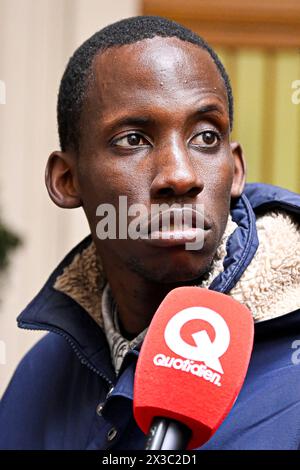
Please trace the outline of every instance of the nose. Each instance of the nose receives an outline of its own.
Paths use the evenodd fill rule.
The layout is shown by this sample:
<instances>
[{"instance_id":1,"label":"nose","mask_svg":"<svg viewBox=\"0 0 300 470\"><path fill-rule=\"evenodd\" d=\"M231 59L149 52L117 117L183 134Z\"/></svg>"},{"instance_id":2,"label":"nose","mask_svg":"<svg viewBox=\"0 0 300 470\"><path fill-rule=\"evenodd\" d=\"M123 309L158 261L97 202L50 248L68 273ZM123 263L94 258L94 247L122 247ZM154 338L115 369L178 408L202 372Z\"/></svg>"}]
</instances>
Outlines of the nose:
<instances>
[{"instance_id":1,"label":"nose","mask_svg":"<svg viewBox=\"0 0 300 470\"><path fill-rule=\"evenodd\" d=\"M184 144L174 142L162 149L157 149L157 153L154 158L155 175L150 188L150 194L152 199L161 198L176 198L180 197L193 198L197 196L203 189L203 181L199 170L192 161L189 151Z\"/></svg>"}]
</instances>

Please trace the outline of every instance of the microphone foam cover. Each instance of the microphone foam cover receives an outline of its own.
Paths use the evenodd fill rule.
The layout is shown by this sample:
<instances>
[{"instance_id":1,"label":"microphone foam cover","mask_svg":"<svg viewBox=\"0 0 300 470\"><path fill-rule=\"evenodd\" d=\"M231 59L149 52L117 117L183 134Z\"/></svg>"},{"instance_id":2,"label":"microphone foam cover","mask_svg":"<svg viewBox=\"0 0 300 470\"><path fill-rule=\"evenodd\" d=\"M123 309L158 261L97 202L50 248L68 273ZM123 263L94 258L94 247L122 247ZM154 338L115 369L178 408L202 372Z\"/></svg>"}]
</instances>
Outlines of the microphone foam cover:
<instances>
[{"instance_id":1,"label":"microphone foam cover","mask_svg":"<svg viewBox=\"0 0 300 470\"><path fill-rule=\"evenodd\" d=\"M253 317L248 309L227 295L196 287L181 287L173 290L168 294L160 305L152 320L142 346L136 368L134 387L134 416L137 423L144 433L147 434L155 417L165 417L176 420L186 425L193 433L187 448L192 449L203 445L216 431L232 407L239 393L245 378L253 346Z\"/></svg>"}]
</instances>

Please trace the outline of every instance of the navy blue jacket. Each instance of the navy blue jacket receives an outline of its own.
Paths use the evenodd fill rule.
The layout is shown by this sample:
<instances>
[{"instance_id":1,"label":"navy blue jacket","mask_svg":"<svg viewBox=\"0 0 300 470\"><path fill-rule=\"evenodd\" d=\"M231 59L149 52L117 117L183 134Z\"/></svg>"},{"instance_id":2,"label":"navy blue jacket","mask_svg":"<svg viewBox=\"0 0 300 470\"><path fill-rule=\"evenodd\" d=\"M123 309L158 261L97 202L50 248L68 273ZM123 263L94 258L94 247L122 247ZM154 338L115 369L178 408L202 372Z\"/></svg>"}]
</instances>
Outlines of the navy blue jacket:
<instances>
[{"instance_id":1,"label":"navy blue jacket","mask_svg":"<svg viewBox=\"0 0 300 470\"><path fill-rule=\"evenodd\" d=\"M91 317L71 298L53 288L54 281L76 254L85 248L92 241L89 237L70 252L50 277L46 284L18 318L18 323L21 328L50 331L47 335L28 352L19 365L1 402L0 409L0 449L144 449L145 437L134 422L132 411L133 382L138 350L133 350L127 354L117 380L111 363L109 348L104 334ZM248 372L241 392L230 413L213 437L201 449L300 449L300 367L292 362L292 342L300 338L300 310L274 319L257 323L255 327L255 342ZM300 219L300 196L273 186L258 184L248 184L242 196L232 208L231 214L238 227L230 238L223 271L213 282L210 289L225 293L229 292L252 260L258 245L255 221L255 213L276 209L288 211Z\"/></svg>"}]
</instances>

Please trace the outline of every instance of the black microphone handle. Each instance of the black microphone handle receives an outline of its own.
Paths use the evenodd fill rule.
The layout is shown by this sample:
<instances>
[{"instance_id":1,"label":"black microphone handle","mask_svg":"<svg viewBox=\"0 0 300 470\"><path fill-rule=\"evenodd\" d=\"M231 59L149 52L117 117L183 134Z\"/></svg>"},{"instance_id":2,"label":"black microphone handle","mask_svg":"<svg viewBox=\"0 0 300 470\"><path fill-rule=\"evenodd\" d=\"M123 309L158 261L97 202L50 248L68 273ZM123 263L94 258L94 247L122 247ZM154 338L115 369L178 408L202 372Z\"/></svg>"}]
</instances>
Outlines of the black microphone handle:
<instances>
[{"instance_id":1,"label":"black microphone handle","mask_svg":"<svg viewBox=\"0 0 300 470\"><path fill-rule=\"evenodd\" d=\"M191 432L189 428L183 424L175 420L170 419L168 418L158 417L154 418L149 432L147 438L145 450L185 450L189 441L191 436Z\"/></svg>"}]
</instances>

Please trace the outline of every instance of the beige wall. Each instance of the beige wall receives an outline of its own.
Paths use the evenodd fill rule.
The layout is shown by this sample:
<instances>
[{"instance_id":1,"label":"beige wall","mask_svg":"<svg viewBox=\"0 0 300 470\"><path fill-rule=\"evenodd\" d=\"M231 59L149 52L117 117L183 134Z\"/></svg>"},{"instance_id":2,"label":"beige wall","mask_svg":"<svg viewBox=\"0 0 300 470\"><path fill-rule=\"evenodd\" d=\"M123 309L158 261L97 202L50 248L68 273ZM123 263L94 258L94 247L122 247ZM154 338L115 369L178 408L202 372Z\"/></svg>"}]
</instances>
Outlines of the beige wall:
<instances>
[{"instance_id":1,"label":"beige wall","mask_svg":"<svg viewBox=\"0 0 300 470\"><path fill-rule=\"evenodd\" d=\"M121 18L138 14L139 0L0 0L0 83L6 91L6 105L0 100L0 211L6 222L21 235L24 241L23 247L14 255L10 269L1 282L0 295L0 397L7 384L19 360L32 344L40 338L41 333L24 331L17 328L15 318L40 288L52 270L68 250L89 232L87 224L80 210L64 211L55 207L49 199L44 186L44 169L47 155L58 146L56 127L56 97L60 79L67 60L76 47L99 28Z\"/></svg>"}]
</instances>

